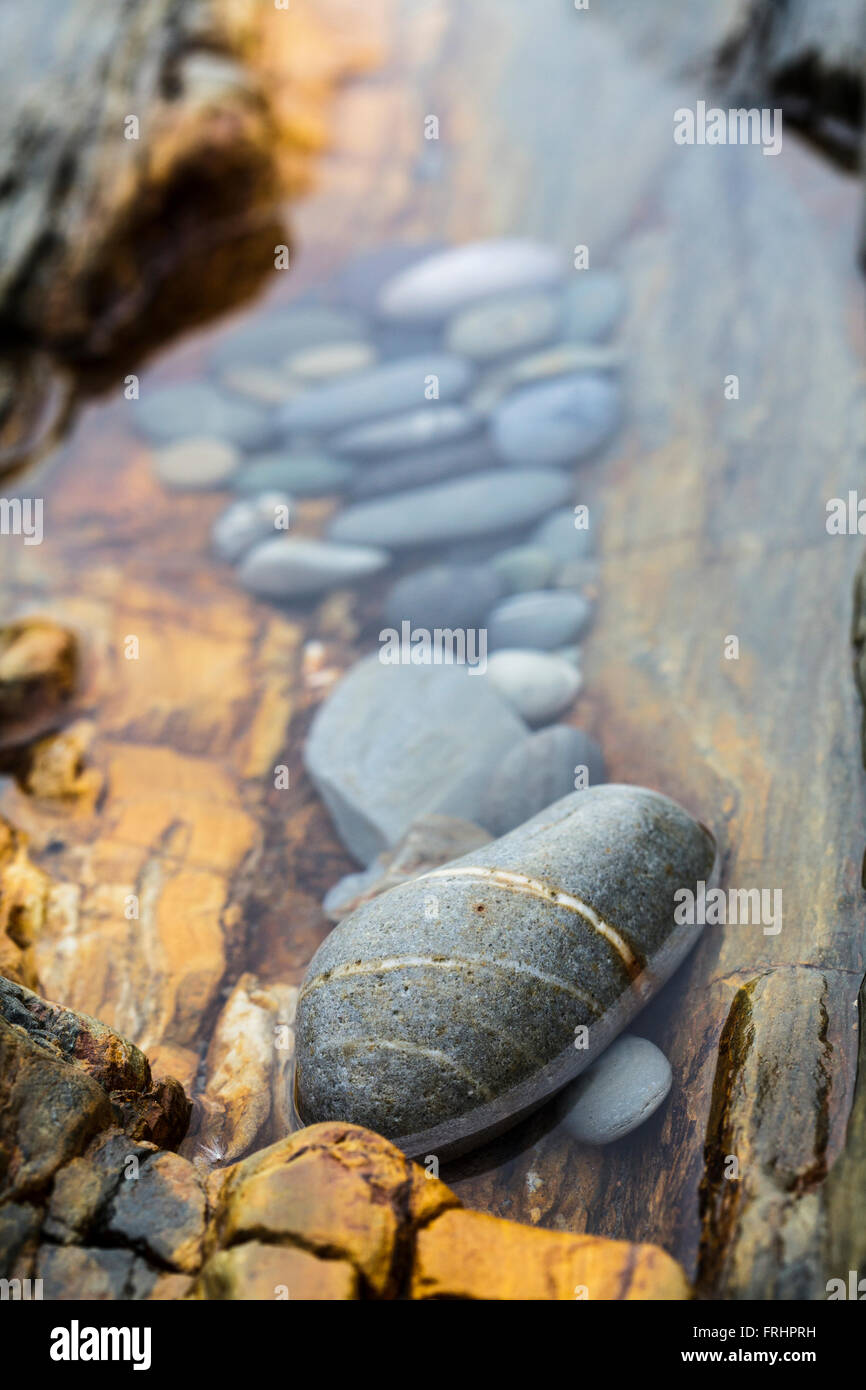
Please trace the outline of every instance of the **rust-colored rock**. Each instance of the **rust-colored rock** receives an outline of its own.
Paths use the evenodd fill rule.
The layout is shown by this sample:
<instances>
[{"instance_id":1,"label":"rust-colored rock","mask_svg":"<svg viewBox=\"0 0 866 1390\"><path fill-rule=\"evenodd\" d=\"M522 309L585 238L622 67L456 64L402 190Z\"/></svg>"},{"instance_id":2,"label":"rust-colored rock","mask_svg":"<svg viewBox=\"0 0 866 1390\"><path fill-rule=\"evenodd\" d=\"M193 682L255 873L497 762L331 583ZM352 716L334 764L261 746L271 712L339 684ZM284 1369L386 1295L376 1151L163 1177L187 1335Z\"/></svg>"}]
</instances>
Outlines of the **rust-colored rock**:
<instances>
[{"instance_id":1,"label":"rust-colored rock","mask_svg":"<svg viewBox=\"0 0 866 1390\"><path fill-rule=\"evenodd\" d=\"M0 627L0 744L7 744L24 730L51 716L74 691L78 658L76 638L66 628L48 618L28 618Z\"/></svg>"},{"instance_id":2,"label":"rust-colored rock","mask_svg":"<svg viewBox=\"0 0 866 1390\"><path fill-rule=\"evenodd\" d=\"M38 979L33 948L37 935L44 923L48 905L50 879L29 860L25 838L0 816L0 975L30 989L37 989Z\"/></svg>"},{"instance_id":3,"label":"rust-colored rock","mask_svg":"<svg viewBox=\"0 0 866 1390\"><path fill-rule=\"evenodd\" d=\"M358 1299L360 1282L358 1271L347 1260L321 1258L293 1246L277 1246L252 1241L216 1254L206 1263L201 1272L193 1297L209 1300L268 1300L339 1301Z\"/></svg>"}]
</instances>

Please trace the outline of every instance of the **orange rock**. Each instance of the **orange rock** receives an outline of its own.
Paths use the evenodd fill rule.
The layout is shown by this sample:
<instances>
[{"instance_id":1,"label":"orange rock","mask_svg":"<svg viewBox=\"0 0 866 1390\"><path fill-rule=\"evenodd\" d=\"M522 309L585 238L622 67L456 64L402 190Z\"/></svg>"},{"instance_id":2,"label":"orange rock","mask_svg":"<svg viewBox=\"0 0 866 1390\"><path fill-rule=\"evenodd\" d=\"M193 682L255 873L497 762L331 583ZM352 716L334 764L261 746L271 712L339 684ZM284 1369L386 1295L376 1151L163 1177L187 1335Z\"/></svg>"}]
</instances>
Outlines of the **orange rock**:
<instances>
[{"instance_id":1,"label":"orange rock","mask_svg":"<svg viewBox=\"0 0 866 1390\"><path fill-rule=\"evenodd\" d=\"M319 1258L300 1249L251 1241L214 1255L203 1268L191 1297L209 1300L274 1300L339 1301L359 1298L359 1277L356 1269L345 1260Z\"/></svg>"}]
</instances>

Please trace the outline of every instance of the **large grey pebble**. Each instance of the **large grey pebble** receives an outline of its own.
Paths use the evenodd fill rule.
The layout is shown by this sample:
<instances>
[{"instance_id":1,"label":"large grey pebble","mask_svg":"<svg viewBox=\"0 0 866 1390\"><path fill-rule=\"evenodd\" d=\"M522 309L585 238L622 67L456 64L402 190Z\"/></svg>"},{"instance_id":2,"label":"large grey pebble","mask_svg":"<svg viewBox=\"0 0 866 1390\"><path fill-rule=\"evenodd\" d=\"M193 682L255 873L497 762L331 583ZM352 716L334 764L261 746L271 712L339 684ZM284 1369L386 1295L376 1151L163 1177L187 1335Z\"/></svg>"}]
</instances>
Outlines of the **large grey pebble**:
<instances>
[{"instance_id":1,"label":"large grey pebble","mask_svg":"<svg viewBox=\"0 0 866 1390\"><path fill-rule=\"evenodd\" d=\"M280 531L287 530L286 523L291 514L291 500L287 493L279 492L264 492L249 498L243 498L230 505L217 519L212 529L212 543L215 553L224 561L235 563L258 542Z\"/></svg>"},{"instance_id":2,"label":"large grey pebble","mask_svg":"<svg viewBox=\"0 0 866 1390\"><path fill-rule=\"evenodd\" d=\"M715 850L713 837L676 803L646 788L610 785L574 792L499 840L376 898L336 926L315 954L301 988L296 1018L296 1090L302 1122L337 1120L364 1125L398 1142L410 1156L436 1153L442 1160L489 1138L530 1112L591 1064L660 988L699 938L699 930L675 922L676 889L711 879Z\"/></svg>"},{"instance_id":3,"label":"large grey pebble","mask_svg":"<svg viewBox=\"0 0 866 1390\"><path fill-rule=\"evenodd\" d=\"M334 540L400 548L491 534L522 524L529 524L564 501L571 490L570 480L560 470L504 470L478 474L417 489L385 499L360 503L343 511L330 525L329 535Z\"/></svg>"},{"instance_id":4,"label":"large grey pebble","mask_svg":"<svg viewBox=\"0 0 866 1390\"><path fill-rule=\"evenodd\" d=\"M541 243L518 239L498 239L471 243L435 254L396 275L381 288L378 304L380 314L388 319L440 323L458 311L486 297L509 292L549 287L562 278L564 260L555 249Z\"/></svg>"},{"instance_id":5,"label":"large grey pebble","mask_svg":"<svg viewBox=\"0 0 866 1390\"><path fill-rule=\"evenodd\" d=\"M406 620L415 628L464 628L478 626L503 592L503 583L494 570L484 565L466 565L458 566L438 565L420 570L399 580L386 597L384 611L386 624L397 627Z\"/></svg>"},{"instance_id":6,"label":"large grey pebble","mask_svg":"<svg viewBox=\"0 0 866 1390\"><path fill-rule=\"evenodd\" d=\"M562 332L564 338L583 342L598 343L610 337L622 317L625 305L625 291L621 277L614 272L602 270L581 271L564 292Z\"/></svg>"},{"instance_id":7,"label":"large grey pebble","mask_svg":"<svg viewBox=\"0 0 866 1390\"><path fill-rule=\"evenodd\" d=\"M598 1146L613 1142L630 1133L649 1118L666 1099L672 1085L672 1070L666 1056L649 1040L629 1034L619 1036L562 1097L563 1126L572 1137L580 1142Z\"/></svg>"},{"instance_id":8,"label":"large grey pebble","mask_svg":"<svg viewBox=\"0 0 866 1390\"><path fill-rule=\"evenodd\" d=\"M495 651L488 659L486 677L497 691L529 725L538 726L550 722L572 704L582 685L580 674L574 666L557 655L530 649L508 648Z\"/></svg>"},{"instance_id":9,"label":"large grey pebble","mask_svg":"<svg viewBox=\"0 0 866 1390\"><path fill-rule=\"evenodd\" d=\"M593 549L592 515L589 516L590 526L575 526L577 518L574 508L564 508L545 518L532 533L530 543L544 550L558 564L563 565L589 557Z\"/></svg>"},{"instance_id":10,"label":"large grey pebble","mask_svg":"<svg viewBox=\"0 0 866 1390\"><path fill-rule=\"evenodd\" d=\"M426 391L437 388L439 401L455 400L465 394L474 380L475 369L467 360L446 353L430 353L378 366L312 389L280 410L282 426L290 431L333 432L386 416L422 407L430 401Z\"/></svg>"},{"instance_id":11,"label":"large grey pebble","mask_svg":"<svg viewBox=\"0 0 866 1390\"><path fill-rule=\"evenodd\" d=\"M341 840L360 862L368 864L384 849L396 843L419 816L435 812L475 821L490 773L509 749L526 737L526 726L479 676L464 666L385 665L378 652L360 662L345 676L316 715L303 753L306 767L333 820Z\"/></svg>"},{"instance_id":12,"label":"large grey pebble","mask_svg":"<svg viewBox=\"0 0 866 1390\"><path fill-rule=\"evenodd\" d=\"M262 542L249 552L237 570L238 579L244 588L258 596L283 599L306 595L349 584L366 578L385 568L389 562L389 556L383 551L365 547L339 546L313 539L276 537Z\"/></svg>"},{"instance_id":13,"label":"large grey pebble","mask_svg":"<svg viewBox=\"0 0 866 1390\"><path fill-rule=\"evenodd\" d=\"M574 790L604 783L606 774L602 752L597 743L581 729L559 724L538 731L509 752L491 778L482 803L480 821L495 837L505 834Z\"/></svg>"},{"instance_id":14,"label":"large grey pebble","mask_svg":"<svg viewBox=\"0 0 866 1390\"><path fill-rule=\"evenodd\" d=\"M291 354L310 348L357 339L365 335L365 321L361 315L351 311L322 305L301 305L256 317L236 328L221 341L212 354L211 362L219 370L241 366L259 365L277 367Z\"/></svg>"},{"instance_id":15,"label":"large grey pebble","mask_svg":"<svg viewBox=\"0 0 866 1390\"><path fill-rule=\"evenodd\" d=\"M317 453L289 451L251 458L233 477L233 487L237 492L248 493L271 489L283 490L300 497L323 496L341 491L349 484L354 472L351 464Z\"/></svg>"},{"instance_id":16,"label":"large grey pebble","mask_svg":"<svg viewBox=\"0 0 866 1390\"><path fill-rule=\"evenodd\" d=\"M400 453L460 441L472 434L480 431L484 422L479 413L461 405L438 402L432 405L339 432L328 440L328 447L338 455L367 459Z\"/></svg>"},{"instance_id":17,"label":"large grey pebble","mask_svg":"<svg viewBox=\"0 0 866 1390\"><path fill-rule=\"evenodd\" d=\"M445 344L450 350L480 362L487 362L505 356L539 347L551 340L558 327L561 315L561 302L557 295L546 291L496 297L458 313L448 324L445 333Z\"/></svg>"},{"instance_id":18,"label":"large grey pebble","mask_svg":"<svg viewBox=\"0 0 866 1390\"><path fill-rule=\"evenodd\" d=\"M455 476L475 473L498 466L500 460L485 432L454 443L440 444L421 450L413 450L382 462L354 470L349 490L353 498L374 497L389 493L398 493Z\"/></svg>"},{"instance_id":19,"label":"large grey pebble","mask_svg":"<svg viewBox=\"0 0 866 1390\"><path fill-rule=\"evenodd\" d=\"M150 440L159 443L169 443L192 437L207 436L219 438L241 449L253 449L263 446L273 437L274 427L271 413L258 406L224 394L208 383L191 383L145 391L136 404L136 424Z\"/></svg>"},{"instance_id":20,"label":"large grey pebble","mask_svg":"<svg viewBox=\"0 0 866 1390\"><path fill-rule=\"evenodd\" d=\"M184 491L220 489L231 479L239 464L239 454L234 446L222 439L204 436L186 438L166 446L156 452L154 461L157 474L167 487Z\"/></svg>"},{"instance_id":21,"label":"large grey pebble","mask_svg":"<svg viewBox=\"0 0 866 1390\"><path fill-rule=\"evenodd\" d=\"M588 623L591 615L591 604L580 594L565 591L543 590L515 594L503 600L490 614L487 621L488 642L491 649L512 648L516 647L548 651L568 645L581 635Z\"/></svg>"},{"instance_id":22,"label":"large grey pebble","mask_svg":"<svg viewBox=\"0 0 866 1390\"><path fill-rule=\"evenodd\" d=\"M571 464L595 452L612 436L621 418L621 390L616 379L597 374L583 374L559 379L553 382L527 388L502 402L491 414L491 427L494 441L506 462L517 465L535 464L541 466Z\"/></svg>"},{"instance_id":23,"label":"large grey pebble","mask_svg":"<svg viewBox=\"0 0 866 1390\"><path fill-rule=\"evenodd\" d=\"M492 566L501 577L505 590L510 593L542 589L552 577L554 568L553 558L542 548L530 543L525 545L515 546L499 552L490 562Z\"/></svg>"}]
</instances>

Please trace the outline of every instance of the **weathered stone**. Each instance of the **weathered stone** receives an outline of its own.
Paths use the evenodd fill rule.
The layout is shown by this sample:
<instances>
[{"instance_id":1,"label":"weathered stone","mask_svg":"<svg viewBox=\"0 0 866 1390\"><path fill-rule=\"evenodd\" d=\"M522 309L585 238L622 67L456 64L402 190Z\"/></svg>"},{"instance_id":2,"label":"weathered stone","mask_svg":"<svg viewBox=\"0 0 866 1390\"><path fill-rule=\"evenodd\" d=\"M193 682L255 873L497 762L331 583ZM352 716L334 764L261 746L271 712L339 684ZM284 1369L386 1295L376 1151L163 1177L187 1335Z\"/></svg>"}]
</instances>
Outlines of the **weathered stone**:
<instances>
[{"instance_id":1,"label":"weathered stone","mask_svg":"<svg viewBox=\"0 0 866 1390\"><path fill-rule=\"evenodd\" d=\"M185 1272L193 1272L200 1263L201 1246L204 1233L206 1207L204 1193L192 1164L175 1153L158 1153L141 1165L138 1176L121 1179L108 1214L107 1229L111 1235L136 1249L143 1249L158 1262Z\"/></svg>"},{"instance_id":2,"label":"weathered stone","mask_svg":"<svg viewBox=\"0 0 866 1390\"><path fill-rule=\"evenodd\" d=\"M0 742L10 741L16 727L25 723L31 728L36 714L50 718L74 691L78 662L77 643L73 633L49 619L28 618L3 626L0 630Z\"/></svg>"},{"instance_id":3,"label":"weathered stone","mask_svg":"<svg viewBox=\"0 0 866 1390\"><path fill-rule=\"evenodd\" d=\"M36 1267L37 1277L43 1279L43 1297L50 1301L105 1301L124 1300L131 1297L134 1272L137 1261L132 1251L121 1249L84 1248L76 1246L55 1246L45 1245L40 1251Z\"/></svg>"},{"instance_id":4,"label":"weathered stone","mask_svg":"<svg viewBox=\"0 0 866 1390\"><path fill-rule=\"evenodd\" d=\"M360 1281L357 1269L346 1260L319 1257L290 1245L280 1246L252 1240L213 1255L203 1267L192 1297L208 1300L246 1300L341 1301L360 1298Z\"/></svg>"},{"instance_id":5,"label":"weathered stone","mask_svg":"<svg viewBox=\"0 0 866 1390\"><path fill-rule=\"evenodd\" d=\"M31 989L36 989L38 982L33 946L50 907L52 885L47 875L29 860L26 838L0 817L0 976Z\"/></svg>"}]
</instances>

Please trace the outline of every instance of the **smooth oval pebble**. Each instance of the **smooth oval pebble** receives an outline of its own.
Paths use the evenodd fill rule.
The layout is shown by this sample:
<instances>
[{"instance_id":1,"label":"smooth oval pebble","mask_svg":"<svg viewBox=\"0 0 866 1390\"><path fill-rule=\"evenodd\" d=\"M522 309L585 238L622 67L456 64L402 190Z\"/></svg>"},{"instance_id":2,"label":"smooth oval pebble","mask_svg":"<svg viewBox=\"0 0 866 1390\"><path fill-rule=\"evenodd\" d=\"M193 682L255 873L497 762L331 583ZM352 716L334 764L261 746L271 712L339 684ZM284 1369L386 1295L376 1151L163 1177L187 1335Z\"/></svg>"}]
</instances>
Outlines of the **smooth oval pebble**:
<instances>
[{"instance_id":1,"label":"smooth oval pebble","mask_svg":"<svg viewBox=\"0 0 866 1390\"><path fill-rule=\"evenodd\" d=\"M488 642L490 648L528 648L532 650L550 651L573 642L584 630L591 615L591 605L582 595L566 591L542 590L515 594L505 599L492 611L487 620Z\"/></svg>"},{"instance_id":2,"label":"smooth oval pebble","mask_svg":"<svg viewBox=\"0 0 866 1390\"><path fill-rule=\"evenodd\" d=\"M668 978L699 937L699 929L675 923L675 890L712 879L715 846L712 836L676 803L646 788L611 785L575 792L504 837L382 895L344 920L319 947L306 973L297 1005L295 1099L303 1123L331 1120L357 1123L395 1140L409 1155L436 1153L443 1160L489 1138L532 1111L592 1063ZM588 1029L588 1048L574 1046L578 1029Z\"/></svg>"},{"instance_id":3,"label":"smooth oval pebble","mask_svg":"<svg viewBox=\"0 0 866 1390\"><path fill-rule=\"evenodd\" d=\"M155 453L155 469L160 479L166 486L180 490L206 490L220 488L231 478L239 464L238 451L229 443L218 438L204 437L192 437L167 446Z\"/></svg>"},{"instance_id":4,"label":"smooth oval pebble","mask_svg":"<svg viewBox=\"0 0 866 1390\"><path fill-rule=\"evenodd\" d=\"M621 351L616 348L575 343L558 343L545 349L510 361L487 372L471 394L469 401L475 407L488 415L505 396L525 386L535 385L561 377L590 372L613 372L621 367L623 359Z\"/></svg>"},{"instance_id":5,"label":"smooth oval pebble","mask_svg":"<svg viewBox=\"0 0 866 1390\"><path fill-rule=\"evenodd\" d=\"M490 567L481 565L439 565L420 570L398 581L386 597L384 608L385 623L398 628L404 620L416 628L464 628L477 626L504 591L502 582Z\"/></svg>"},{"instance_id":6,"label":"smooth oval pebble","mask_svg":"<svg viewBox=\"0 0 866 1390\"><path fill-rule=\"evenodd\" d=\"M469 408L442 402L410 412L402 413L376 422L341 432L328 439L328 447L338 455L362 458L372 458L455 442L481 430L484 422L480 415Z\"/></svg>"},{"instance_id":7,"label":"smooth oval pebble","mask_svg":"<svg viewBox=\"0 0 866 1390\"><path fill-rule=\"evenodd\" d=\"M572 704L582 685L580 674L574 666L556 655L546 652L513 648L496 651L488 658L486 675L488 680L505 700L532 726L548 723Z\"/></svg>"},{"instance_id":8,"label":"smooth oval pebble","mask_svg":"<svg viewBox=\"0 0 866 1390\"><path fill-rule=\"evenodd\" d=\"M656 1111L671 1091L672 1071L667 1058L650 1040L628 1034L618 1037L563 1096L563 1127L578 1142L599 1146L613 1142L632 1132Z\"/></svg>"},{"instance_id":9,"label":"smooth oval pebble","mask_svg":"<svg viewBox=\"0 0 866 1390\"><path fill-rule=\"evenodd\" d=\"M212 543L215 553L224 561L234 563L259 541L273 535L278 528L277 523L282 523L281 529L285 530L291 511L291 499L287 494L278 492L266 492L256 496L241 499L230 505L217 519L212 529Z\"/></svg>"},{"instance_id":10,"label":"smooth oval pebble","mask_svg":"<svg viewBox=\"0 0 866 1390\"><path fill-rule=\"evenodd\" d=\"M344 428L424 406L428 399L426 393L435 379L439 400L443 401L463 396L474 380L475 370L471 363L451 354L431 353L384 364L314 388L281 409L280 418L282 425L290 431L335 432Z\"/></svg>"},{"instance_id":11,"label":"smooth oval pebble","mask_svg":"<svg viewBox=\"0 0 866 1390\"><path fill-rule=\"evenodd\" d=\"M136 403L135 419L138 427L150 440L159 443L170 443L194 437L208 436L221 439L242 449L252 449L264 445L274 434L271 414L258 406L223 394L207 383L192 383L146 391Z\"/></svg>"},{"instance_id":12,"label":"smooth oval pebble","mask_svg":"<svg viewBox=\"0 0 866 1390\"><path fill-rule=\"evenodd\" d=\"M237 570L238 579L244 588L259 596L279 599L305 595L352 583L374 574L387 566L390 557L384 551L363 547L339 546L312 539L275 537L261 543L249 552Z\"/></svg>"},{"instance_id":13,"label":"smooth oval pebble","mask_svg":"<svg viewBox=\"0 0 866 1390\"><path fill-rule=\"evenodd\" d=\"M565 500L571 490L571 483L564 473L553 470L503 470L471 475L463 478L417 489L385 499L357 504L340 513L329 526L329 537L334 540L399 548L479 536L530 523Z\"/></svg>"},{"instance_id":14,"label":"smooth oval pebble","mask_svg":"<svg viewBox=\"0 0 866 1390\"><path fill-rule=\"evenodd\" d=\"M602 270L583 271L569 286L564 294L562 332L564 338L582 342L597 343L609 338L621 318L625 305L625 291L621 277L614 272Z\"/></svg>"},{"instance_id":15,"label":"smooth oval pebble","mask_svg":"<svg viewBox=\"0 0 866 1390\"><path fill-rule=\"evenodd\" d=\"M532 533L531 543L543 549L553 560L562 565L584 559L590 554L593 548L593 536L591 527L575 527L576 515L574 509L566 508L557 511L544 519Z\"/></svg>"},{"instance_id":16,"label":"smooth oval pebble","mask_svg":"<svg viewBox=\"0 0 866 1390\"><path fill-rule=\"evenodd\" d=\"M481 806L479 822L495 836L504 835L574 790L602 784L606 776L603 755L597 743L581 729L559 724L536 732L510 750L491 778Z\"/></svg>"},{"instance_id":17,"label":"smooth oval pebble","mask_svg":"<svg viewBox=\"0 0 866 1390\"><path fill-rule=\"evenodd\" d=\"M235 491L247 493L270 489L283 490L300 497L323 496L340 491L347 486L353 476L354 471L350 464L320 454L288 452L284 454L261 455L249 460L234 476L232 484Z\"/></svg>"},{"instance_id":18,"label":"smooth oval pebble","mask_svg":"<svg viewBox=\"0 0 866 1390\"><path fill-rule=\"evenodd\" d=\"M491 414L491 428L494 442L505 460L514 465L554 466L573 463L595 452L613 435L621 416L621 390L618 382L610 377L590 373L567 377L539 386L528 387L502 402Z\"/></svg>"},{"instance_id":19,"label":"smooth oval pebble","mask_svg":"<svg viewBox=\"0 0 866 1390\"><path fill-rule=\"evenodd\" d=\"M264 405L276 405L283 404L298 395L303 388L297 383L290 381L286 374L268 367L252 365L231 367L225 370L221 377L222 384L230 391L238 395L258 402Z\"/></svg>"},{"instance_id":20,"label":"smooth oval pebble","mask_svg":"<svg viewBox=\"0 0 866 1390\"><path fill-rule=\"evenodd\" d=\"M378 303L379 312L385 318L405 321L442 322L461 309L487 296L514 291L548 287L560 280L563 273L563 258L556 250L544 244L522 239L495 239L471 243L435 254L399 273L382 287Z\"/></svg>"},{"instance_id":21,"label":"smooth oval pebble","mask_svg":"<svg viewBox=\"0 0 866 1390\"><path fill-rule=\"evenodd\" d=\"M495 555L490 563L502 579L505 588L510 594L543 588L552 577L554 567L552 558L544 549L531 544L508 548Z\"/></svg>"},{"instance_id":22,"label":"smooth oval pebble","mask_svg":"<svg viewBox=\"0 0 866 1390\"><path fill-rule=\"evenodd\" d=\"M543 345L551 339L558 328L561 316L561 302L553 293L535 292L526 294L497 297L465 310L455 316L446 327L445 342L448 349L479 362L484 362Z\"/></svg>"},{"instance_id":23,"label":"smooth oval pebble","mask_svg":"<svg viewBox=\"0 0 866 1390\"><path fill-rule=\"evenodd\" d=\"M316 382L371 367L376 360L376 352L372 345L364 341L349 341L317 346L289 356L284 363L286 372L307 382Z\"/></svg>"},{"instance_id":24,"label":"smooth oval pebble","mask_svg":"<svg viewBox=\"0 0 866 1390\"><path fill-rule=\"evenodd\" d=\"M218 369L240 366L262 365L275 367L291 354L310 348L357 339L364 336L364 319L352 311L314 304L297 306L265 315L258 314L231 332L219 343L211 357L212 364Z\"/></svg>"},{"instance_id":25,"label":"smooth oval pebble","mask_svg":"<svg viewBox=\"0 0 866 1390\"><path fill-rule=\"evenodd\" d=\"M497 466L500 462L485 432L457 442L433 445L426 449L408 451L378 464L370 464L354 471L349 491L353 498L374 497L389 493L399 493L458 475L472 474Z\"/></svg>"}]
</instances>

